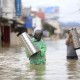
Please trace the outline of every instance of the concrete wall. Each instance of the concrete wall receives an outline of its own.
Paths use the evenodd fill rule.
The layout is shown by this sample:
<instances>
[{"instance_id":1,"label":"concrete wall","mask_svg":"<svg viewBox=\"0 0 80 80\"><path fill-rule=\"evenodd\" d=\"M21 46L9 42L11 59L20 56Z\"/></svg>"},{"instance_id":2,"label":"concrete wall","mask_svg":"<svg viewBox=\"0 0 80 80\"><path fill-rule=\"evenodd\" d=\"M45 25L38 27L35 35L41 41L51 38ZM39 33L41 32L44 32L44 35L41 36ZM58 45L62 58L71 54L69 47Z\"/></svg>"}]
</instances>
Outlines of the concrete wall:
<instances>
[{"instance_id":1,"label":"concrete wall","mask_svg":"<svg viewBox=\"0 0 80 80\"><path fill-rule=\"evenodd\" d=\"M17 33L11 32L10 35L10 46L17 46L21 45L21 43L19 39L16 34Z\"/></svg>"},{"instance_id":2,"label":"concrete wall","mask_svg":"<svg viewBox=\"0 0 80 80\"><path fill-rule=\"evenodd\" d=\"M57 20L50 20L46 21L46 22L56 28L55 33L60 34L62 33L61 29Z\"/></svg>"},{"instance_id":3,"label":"concrete wall","mask_svg":"<svg viewBox=\"0 0 80 80\"><path fill-rule=\"evenodd\" d=\"M35 27L34 31L35 33L35 30L42 30L42 23L40 18L36 16L37 17L34 17L32 22L33 22L32 26Z\"/></svg>"},{"instance_id":4,"label":"concrete wall","mask_svg":"<svg viewBox=\"0 0 80 80\"><path fill-rule=\"evenodd\" d=\"M16 15L14 14L15 12L15 0L3 0L2 3L2 17L10 19L14 19L12 18Z\"/></svg>"}]
</instances>

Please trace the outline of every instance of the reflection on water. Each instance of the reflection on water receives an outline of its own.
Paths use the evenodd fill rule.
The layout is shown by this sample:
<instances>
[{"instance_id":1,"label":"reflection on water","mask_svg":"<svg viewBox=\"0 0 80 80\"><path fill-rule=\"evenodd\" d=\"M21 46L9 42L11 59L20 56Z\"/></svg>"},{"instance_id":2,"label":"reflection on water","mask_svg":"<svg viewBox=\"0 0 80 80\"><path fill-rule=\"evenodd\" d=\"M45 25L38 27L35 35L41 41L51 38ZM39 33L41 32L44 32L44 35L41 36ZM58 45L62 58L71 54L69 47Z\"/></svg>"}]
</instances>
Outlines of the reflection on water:
<instances>
[{"instance_id":1,"label":"reflection on water","mask_svg":"<svg viewBox=\"0 0 80 80\"><path fill-rule=\"evenodd\" d=\"M30 65L30 70L33 71L34 71L34 75L32 79L37 80L44 80L45 70L45 65Z\"/></svg>"},{"instance_id":2,"label":"reflection on water","mask_svg":"<svg viewBox=\"0 0 80 80\"><path fill-rule=\"evenodd\" d=\"M66 57L66 49L65 40L61 40L57 41L46 41L47 46L46 59L46 65L30 65L29 62L28 58L26 58L26 53L25 55L24 49L23 47L17 48L1 49L0 50L0 80L80 80L80 54L79 55L80 51L80 50L77 50L78 55L79 59L79 60L75 61L77 60L67 60Z\"/></svg>"},{"instance_id":3,"label":"reflection on water","mask_svg":"<svg viewBox=\"0 0 80 80\"><path fill-rule=\"evenodd\" d=\"M80 70L79 65L80 63L78 61L74 60L69 60L67 64L67 71L68 79L73 80L79 79L78 80L80 79Z\"/></svg>"}]
</instances>

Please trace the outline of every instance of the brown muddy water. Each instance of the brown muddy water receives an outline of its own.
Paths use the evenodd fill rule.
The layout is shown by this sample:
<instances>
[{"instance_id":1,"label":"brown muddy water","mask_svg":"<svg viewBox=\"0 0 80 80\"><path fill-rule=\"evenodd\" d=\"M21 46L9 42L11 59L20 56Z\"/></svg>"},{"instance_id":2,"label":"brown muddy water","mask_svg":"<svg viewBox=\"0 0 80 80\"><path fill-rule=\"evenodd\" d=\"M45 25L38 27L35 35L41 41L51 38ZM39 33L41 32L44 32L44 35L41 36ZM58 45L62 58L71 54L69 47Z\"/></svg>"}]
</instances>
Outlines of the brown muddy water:
<instances>
[{"instance_id":1,"label":"brown muddy water","mask_svg":"<svg viewBox=\"0 0 80 80\"><path fill-rule=\"evenodd\" d=\"M78 48L77 53L79 58L76 62L76 60L67 60L66 57L66 49L65 40L53 41L47 40L49 41L46 41L47 48L46 57L46 65L30 65L29 62L28 57L27 59L26 55L24 51L24 47L7 48L0 48L0 80L80 80L80 51Z\"/></svg>"}]
</instances>

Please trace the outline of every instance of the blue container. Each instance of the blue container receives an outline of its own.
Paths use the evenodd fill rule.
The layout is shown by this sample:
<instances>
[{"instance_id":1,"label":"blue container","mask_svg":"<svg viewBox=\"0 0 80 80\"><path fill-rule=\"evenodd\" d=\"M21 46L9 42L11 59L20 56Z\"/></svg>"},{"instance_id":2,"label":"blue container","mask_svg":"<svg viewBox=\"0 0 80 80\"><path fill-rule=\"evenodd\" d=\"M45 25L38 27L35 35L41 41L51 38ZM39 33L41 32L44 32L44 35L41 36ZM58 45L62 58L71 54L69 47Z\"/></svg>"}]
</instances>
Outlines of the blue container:
<instances>
[{"instance_id":1,"label":"blue container","mask_svg":"<svg viewBox=\"0 0 80 80\"><path fill-rule=\"evenodd\" d=\"M25 18L27 19L26 20L25 23L23 27L28 28L32 28L32 18L33 17L29 16Z\"/></svg>"}]
</instances>

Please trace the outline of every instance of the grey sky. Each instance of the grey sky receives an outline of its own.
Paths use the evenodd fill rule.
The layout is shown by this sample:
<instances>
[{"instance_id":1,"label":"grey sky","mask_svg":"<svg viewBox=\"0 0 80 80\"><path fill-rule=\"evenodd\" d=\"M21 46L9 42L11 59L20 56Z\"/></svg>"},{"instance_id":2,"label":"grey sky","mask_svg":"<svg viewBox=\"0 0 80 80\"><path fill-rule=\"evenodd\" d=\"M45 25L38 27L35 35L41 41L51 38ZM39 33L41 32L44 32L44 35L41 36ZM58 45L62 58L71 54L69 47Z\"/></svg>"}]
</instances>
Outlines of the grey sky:
<instances>
[{"instance_id":1,"label":"grey sky","mask_svg":"<svg viewBox=\"0 0 80 80\"><path fill-rule=\"evenodd\" d=\"M23 6L29 7L30 5L34 10L40 7L49 6L59 6L60 8L60 14L59 17L60 15L60 20L63 21L80 21L79 17L80 19L80 10L79 12L80 6L80 0L22 0Z\"/></svg>"}]
</instances>

